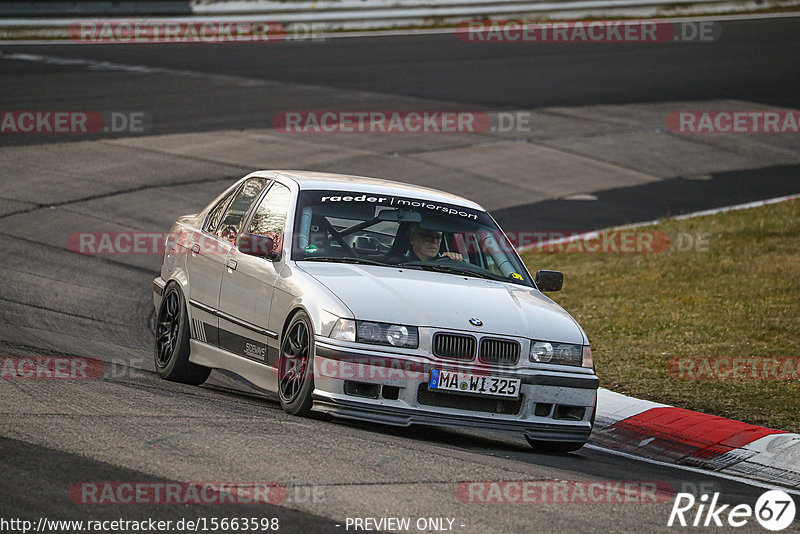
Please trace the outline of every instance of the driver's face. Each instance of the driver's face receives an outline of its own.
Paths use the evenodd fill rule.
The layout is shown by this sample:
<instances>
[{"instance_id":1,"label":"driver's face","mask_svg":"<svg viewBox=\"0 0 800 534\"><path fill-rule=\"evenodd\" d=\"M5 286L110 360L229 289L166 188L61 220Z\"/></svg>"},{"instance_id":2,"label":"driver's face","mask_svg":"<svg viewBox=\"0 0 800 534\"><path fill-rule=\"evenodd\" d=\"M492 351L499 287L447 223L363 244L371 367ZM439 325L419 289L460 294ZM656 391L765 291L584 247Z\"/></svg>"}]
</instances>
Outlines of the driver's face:
<instances>
[{"instance_id":1,"label":"driver's face","mask_svg":"<svg viewBox=\"0 0 800 534\"><path fill-rule=\"evenodd\" d=\"M409 240L413 251L421 261L428 261L436 257L439 251L442 236L441 232L420 230L416 230L410 235Z\"/></svg>"}]
</instances>

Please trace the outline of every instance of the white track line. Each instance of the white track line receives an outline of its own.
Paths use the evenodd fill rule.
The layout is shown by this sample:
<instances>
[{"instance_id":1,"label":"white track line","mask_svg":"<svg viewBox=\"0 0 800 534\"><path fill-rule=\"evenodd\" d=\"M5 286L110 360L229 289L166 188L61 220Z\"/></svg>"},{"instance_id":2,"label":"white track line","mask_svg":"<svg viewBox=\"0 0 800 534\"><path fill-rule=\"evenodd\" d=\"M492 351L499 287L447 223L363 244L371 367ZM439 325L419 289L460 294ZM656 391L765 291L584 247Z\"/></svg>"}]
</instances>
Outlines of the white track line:
<instances>
[{"instance_id":1,"label":"white track line","mask_svg":"<svg viewBox=\"0 0 800 534\"><path fill-rule=\"evenodd\" d=\"M115 71L144 74L163 74L195 78L200 78L224 84L232 84L238 87L247 87L268 85L268 81L255 78L249 78L241 76L216 74L196 71L174 69L166 67L152 67L144 65L137 65L87 59L24 53L4 53L0 50L0 60L4 59L9 60L35 62L53 65L66 66L79 66L91 71Z\"/></svg>"},{"instance_id":2,"label":"white track line","mask_svg":"<svg viewBox=\"0 0 800 534\"><path fill-rule=\"evenodd\" d=\"M655 226L663 222L674 220L682 220L740 210L754 208L800 198L800 194L793 194L779 197L740 204L705 210L659 219L652 220L633 223L580 233L574 233L566 237L551 240L537 244L519 248L517 252L522 252L549 247L578 240L592 239L604 233L643 227L650 226Z\"/></svg>"},{"instance_id":3,"label":"white track line","mask_svg":"<svg viewBox=\"0 0 800 534\"><path fill-rule=\"evenodd\" d=\"M765 200L757 201L724 207L700 211L668 218L664 220L680 220L732 211L746 209L763 206L800 198L800 194L794 194Z\"/></svg>"}]
</instances>

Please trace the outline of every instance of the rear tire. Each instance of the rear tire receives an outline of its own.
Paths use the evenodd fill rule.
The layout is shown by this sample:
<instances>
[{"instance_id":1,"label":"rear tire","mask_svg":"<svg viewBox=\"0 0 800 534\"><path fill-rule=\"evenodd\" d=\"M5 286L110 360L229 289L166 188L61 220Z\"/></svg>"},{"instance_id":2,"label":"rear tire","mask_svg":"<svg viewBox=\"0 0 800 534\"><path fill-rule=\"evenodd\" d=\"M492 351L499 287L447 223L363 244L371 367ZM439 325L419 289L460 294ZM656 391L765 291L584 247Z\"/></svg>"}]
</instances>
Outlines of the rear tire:
<instances>
[{"instance_id":1,"label":"rear tire","mask_svg":"<svg viewBox=\"0 0 800 534\"><path fill-rule=\"evenodd\" d=\"M193 385L199 385L206 381L212 369L191 363L188 358L190 354L188 314L186 308L186 302L179 285L173 282L166 286L162 299L156 323L156 336L154 356L155 367L158 374L162 379Z\"/></svg>"},{"instance_id":2,"label":"rear tire","mask_svg":"<svg viewBox=\"0 0 800 534\"><path fill-rule=\"evenodd\" d=\"M577 451L583 447L585 443L581 442L566 442L550 441L534 440L525 435L526 439L535 452L544 453L565 453Z\"/></svg>"},{"instance_id":3,"label":"rear tire","mask_svg":"<svg viewBox=\"0 0 800 534\"><path fill-rule=\"evenodd\" d=\"M278 386L280 402L283 409L288 414L306 417L310 416L313 402L312 395L314 388L313 372L314 336L310 319L305 312L299 311L294 316L285 331L281 345L278 367Z\"/></svg>"}]
</instances>

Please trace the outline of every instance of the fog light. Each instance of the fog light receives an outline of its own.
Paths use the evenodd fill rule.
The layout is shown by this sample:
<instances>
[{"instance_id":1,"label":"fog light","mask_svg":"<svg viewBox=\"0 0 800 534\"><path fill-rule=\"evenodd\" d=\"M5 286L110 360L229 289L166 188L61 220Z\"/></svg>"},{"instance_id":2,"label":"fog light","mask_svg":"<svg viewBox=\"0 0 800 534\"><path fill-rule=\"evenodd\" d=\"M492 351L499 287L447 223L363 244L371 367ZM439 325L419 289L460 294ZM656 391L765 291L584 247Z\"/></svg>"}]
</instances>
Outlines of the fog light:
<instances>
[{"instance_id":1,"label":"fog light","mask_svg":"<svg viewBox=\"0 0 800 534\"><path fill-rule=\"evenodd\" d=\"M583 420L585 413L585 407L577 406L557 405L555 410L554 419L564 420L579 421Z\"/></svg>"}]
</instances>

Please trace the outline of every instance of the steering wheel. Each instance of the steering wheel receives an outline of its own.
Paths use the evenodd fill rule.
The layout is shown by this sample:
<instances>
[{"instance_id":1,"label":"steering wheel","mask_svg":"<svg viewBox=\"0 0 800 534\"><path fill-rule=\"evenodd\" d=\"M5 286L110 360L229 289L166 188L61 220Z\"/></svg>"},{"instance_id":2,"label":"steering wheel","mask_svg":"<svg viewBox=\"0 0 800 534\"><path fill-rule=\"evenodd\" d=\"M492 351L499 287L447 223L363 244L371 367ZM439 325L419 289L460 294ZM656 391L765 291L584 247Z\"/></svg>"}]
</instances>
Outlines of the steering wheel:
<instances>
[{"instance_id":1,"label":"steering wheel","mask_svg":"<svg viewBox=\"0 0 800 534\"><path fill-rule=\"evenodd\" d=\"M466 259L462 257L462 259L457 259L451 258L443 254L427 261L439 262L437 261L450 261L456 263L465 263L463 262L469 263Z\"/></svg>"}]
</instances>

